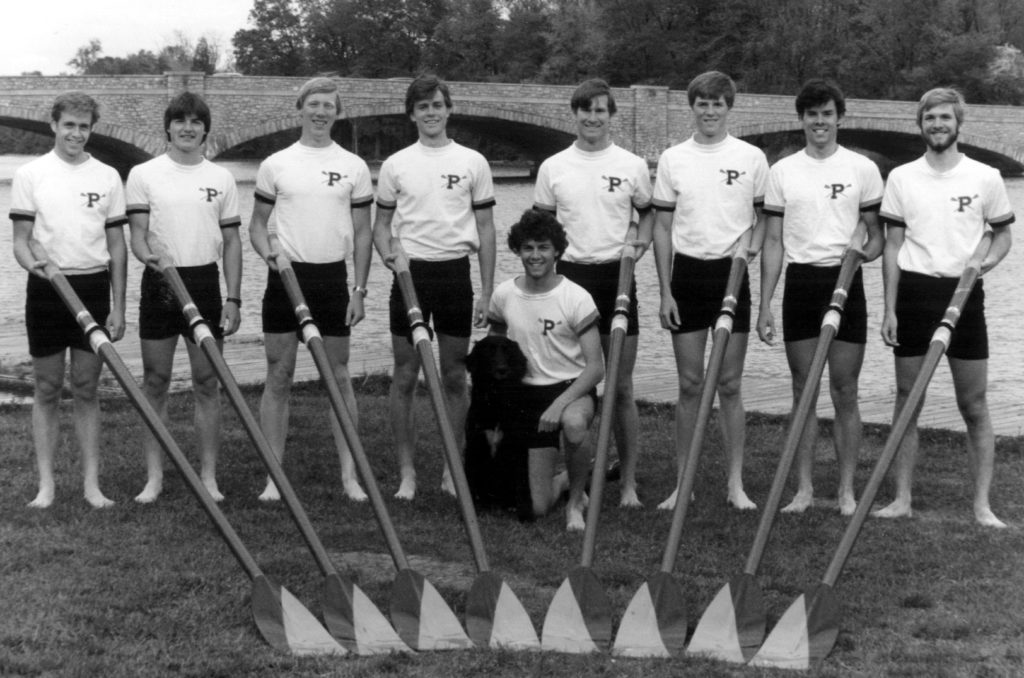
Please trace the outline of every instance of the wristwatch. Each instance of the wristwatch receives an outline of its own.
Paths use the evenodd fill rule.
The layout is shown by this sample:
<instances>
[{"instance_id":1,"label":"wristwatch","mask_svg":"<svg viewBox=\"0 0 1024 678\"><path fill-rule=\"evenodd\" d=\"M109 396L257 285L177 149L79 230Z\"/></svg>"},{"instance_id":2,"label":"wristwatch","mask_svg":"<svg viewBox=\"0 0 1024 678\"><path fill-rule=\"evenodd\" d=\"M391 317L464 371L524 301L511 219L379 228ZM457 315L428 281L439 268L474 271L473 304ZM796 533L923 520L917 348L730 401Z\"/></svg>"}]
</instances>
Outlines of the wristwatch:
<instances>
[{"instance_id":1,"label":"wristwatch","mask_svg":"<svg viewBox=\"0 0 1024 678\"><path fill-rule=\"evenodd\" d=\"M361 294L364 299L368 295L368 291L366 287L360 286L358 285L353 287L353 293L357 293Z\"/></svg>"}]
</instances>

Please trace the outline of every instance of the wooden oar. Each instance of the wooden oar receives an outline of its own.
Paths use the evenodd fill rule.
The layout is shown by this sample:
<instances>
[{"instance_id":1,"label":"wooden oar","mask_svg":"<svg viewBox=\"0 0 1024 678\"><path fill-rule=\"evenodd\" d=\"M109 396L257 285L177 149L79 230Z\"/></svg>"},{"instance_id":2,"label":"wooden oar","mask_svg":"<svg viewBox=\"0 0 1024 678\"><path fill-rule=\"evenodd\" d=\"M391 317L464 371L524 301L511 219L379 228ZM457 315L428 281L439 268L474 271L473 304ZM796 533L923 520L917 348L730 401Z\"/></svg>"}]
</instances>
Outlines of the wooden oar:
<instances>
[{"instance_id":1,"label":"wooden oar","mask_svg":"<svg viewBox=\"0 0 1024 678\"><path fill-rule=\"evenodd\" d=\"M805 427L805 423L817 400L822 375L832 341L840 326L849 288L864 257L862 246L864 236L863 229L857 229L843 259L828 309L822 320L820 332L801 395L793 415L783 450L749 555L742 573L733 577L715 596L699 621L687 649L687 653L707 655L725 661L744 663L750 660L764 639L766 620L764 598L755 578L779 508L783 491Z\"/></svg>"},{"instance_id":2,"label":"wooden oar","mask_svg":"<svg viewBox=\"0 0 1024 678\"><path fill-rule=\"evenodd\" d=\"M539 647L536 632L522 604L502 578L490 570L465 472L452 425L431 345L431 336L417 299L406 254L397 240L391 240L392 251L395 255L394 268L406 308L414 343L418 352L441 436L445 455L452 478L478 575L469 592L466 610L466 624L470 639L479 646L519 649L535 649Z\"/></svg>"},{"instance_id":3,"label":"wooden oar","mask_svg":"<svg viewBox=\"0 0 1024 678\"><path fill-rule=\"evenodd\" d=\"M298 654L347 654L347 650L339 644L294 595L268 578L262 571L190 465L125 365L101 325L94 320L57 266L50 262L41 245L33 240L30 244L33 255L38 262L47 262L42 266L45 274L86 335L93 350L109 368L156 439L171 459L239 563L252 582L251 597L254 621L265 640L277 650Z\"/></svg>"},{"instance_id":4,"label":"wooden oar","mask_svg":"<svg viewBox=\"0 0 1024 678\"><path fill-rule=\"evenodd\" d=\"M542 648L571 653L588 653L605 650L611 639L611 602L592 569L612 425L622 350L628 326L631 287L637 252L633 246L625 245L620 260L616 301L612 319L600 421L594 462L589 491L589 500L580 565L573 569L557 590L546 614L542 630ZM633 236L628 234L627 243Z\"/></svg>"},{"instance_id":5,"label":"wooden oar","mask_svg":"<svg viewBox=\"0 0 1024 678\"><path fill-rule=\"evenodd\" d=\"M248 406L240 389L218 347L217 342L205 319L200 314L176 268L164 257L159 264L164 277L173 291L187 320L193 339L203 352L223 386L268 472L279 489L284 502L323 575L322 600L324 621L331 634L351 651L361 655L378 654L410 650L366 594L350 580L343 578L333 564L276 456Z\"/></svg>"},{"instance_id":6,"label":"wooden oar","mask_svg":"<svg viewBox=\"0 0 1024 678\"><path fill-rule=\"evenodd\" d=\"M988 251L992 236L987 232L967 264L940 324L934 332L920 369L903 406L895 419L889 436L835 553L820 584L810 587L789 606L750 663L755 666L806 669L825 658L831 651L838 636L841 619L841 609L834 587L860 533L877 493L892 463L941 358L947 349L962 310L980 274L980 266Z\"/></svg>"},{"instance_id":7,"label":"wooden oar","mask_svg":"<svg viewBox=\"0 0 1024 678\"><path fill-rule=\"evenodd\" d=\"M742 235L733 256L721 309L713 333L713 342L704 377L700 399L686 461L678 481L674 511L660 571L650 576L633 597L625 612L616 636L613 653L623 656L642 657L669 657L681 651L685 644L687 625L683 590L673 575L687 510L691 499L705 432L717 390L721 366L732 330L738 299L748 260L755 253L751 250L752 228Z\"/></svg>"},{"instance_id":8,"label":"wooden oar","mask_svg":"<svg viewBox=\"0 0 1024 678\"><path fill-rule=\"evenodd\" d=\"M304 341L313 358L327 392L332 409L347 442L397 571L391 592L390 609L393 624L402 640L417 651L463 649L473 646L455 616L436 589L419 573L411 569L379 490L373 470L359 438L356 425L334 375L322 338L309 310L290 262L280 249L275 237L271 237L272 253L270 257L275 263L296 314Z\"/></svg>"}]
</instances>

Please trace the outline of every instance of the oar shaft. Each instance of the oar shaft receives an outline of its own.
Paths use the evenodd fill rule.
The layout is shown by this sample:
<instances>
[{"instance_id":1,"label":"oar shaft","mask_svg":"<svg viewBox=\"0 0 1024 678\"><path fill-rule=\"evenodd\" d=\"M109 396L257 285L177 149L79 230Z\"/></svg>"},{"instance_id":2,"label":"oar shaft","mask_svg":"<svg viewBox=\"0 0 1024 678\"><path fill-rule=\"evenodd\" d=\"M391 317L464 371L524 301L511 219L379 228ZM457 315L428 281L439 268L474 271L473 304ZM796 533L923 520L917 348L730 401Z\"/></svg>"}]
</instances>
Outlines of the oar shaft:
<instances>
[{"instance_id":1,"label":"oar shaft","mask_svg":"<svg viewBox=\"0 0 1024 678\"><path fill-rule=\"evenodd\" d=\"M189 325L193 338L200 347L218 378L272 479L277 486L284 502L307 545L324 575L335 575L337 571L312 525L282 467L245 400L241 391L218 347L216 340L192 299L176 268L166 264L161 270L176 296Z\"/></svg>"},{"instance_id":2,"label":"oar shaft","mask_svg":"<svg viewBox=\"0 0 1024 678\"><path fill-rule=\"evenodd\" d=\"M93 318L65 278L52 263L47 268L47 274L52 284L87 336L94 351L102 358L142 417L144 422L185 479L190 489L229 547L236 559L252 580L262 576L261 570L203 484L147 399L132 377L129 370L98 323Z\"/></svg>"},{"instance_id":3,"label":"oar shaft","mask_svg":"<svg viewBox=\"0 0 1024 678\"><path fill-rule=\"evenodd\" d=\"M431 346L430 334L419 306L410 272L404 259L402 259L396 274L406 307L412 333L412 340L417 348L441 437L443 448L454 485L458 501L478 572L485 572L490 569L465 473L444 394L441 388L441 381Z\"/></svg>"},{"instance_id":4,"label":"oar shaft","mask_svg":"<svg viewBox=\"0 0 1024 678\"><path fill-rule=\"evenodd\" d=\"M832 341L838 331L850 286L863 258L863 253L858 249L850 248L844 256L830 303L822 322L820 332L799 400L793 414L787 436L769 494L765 502L756 535L743 571L750 576L756 575L778 511L785 485L802 438L806 422L817 401L820 389L820 381Z\"/></svg>"},{"instance_id":5,"label":"oar shaft","mask_svg":"<svg viewBox=\"0 0 1024 678\"><path fill-rule=\"evenodd\" d=\"M992 235L987 233L983 238L961 277L939 327L935 331L917 376L903 405L893 424L892 429L833 558L823 576L822 583L834 587L859 535L879 488L885 477L909 427L915 416L915 412L924 395L940 360L948 346L964 305L967 301L980 274L980 265L988 251Z\"/></svg>"},{"instance_id":6,"label":"oar shaft","mask_svg":"<svg viewBox=\"0 0 1024 678\"><path fill-rule=\"evenodd\" d=\"M328 396L331 407L339 424L367 493L396 568L401 571L409 568L409 563L399 541L394 526L382 497L367 456L359 438L356 426L338 385L320 334L313 320L294 272L289 262L282 256L277 259L278 270L290 300L294 307L305 342L313 358Z\"/></svg>"}]
</instances>

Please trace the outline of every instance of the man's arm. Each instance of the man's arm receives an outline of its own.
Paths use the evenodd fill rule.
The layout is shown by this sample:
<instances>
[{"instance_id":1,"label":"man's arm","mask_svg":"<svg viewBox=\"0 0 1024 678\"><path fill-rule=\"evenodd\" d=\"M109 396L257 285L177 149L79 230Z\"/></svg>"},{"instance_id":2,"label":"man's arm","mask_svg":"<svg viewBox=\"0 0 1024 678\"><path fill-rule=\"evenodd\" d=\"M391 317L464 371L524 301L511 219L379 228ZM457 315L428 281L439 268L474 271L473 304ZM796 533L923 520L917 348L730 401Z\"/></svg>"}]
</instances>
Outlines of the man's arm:
<instances>
[{"instance_id":1,"label":"man's arm","mask_svg":"<svg viewBox=\"0 0 1024 678\"><path fill-rule=\"evenodd\" d=\"M637 262L643 256L650 247L653 240L653 233L655 221L655 214L653 208L648 207L643 210L638 210L635 241L626 244L632 244L637 250Z\"/></svg>"},{"instance_id":2,"label":"man's arm","mask_svg":"<svg viewBox=\"0 0 1024 678\"><path fill-rule=\"evenodd\" d=\"M660 318L662 327L668 329L674 329L678 327L680 322L678 308L671 291L672 259L673 252L671 238L673 215L672 211L657 210L654 219L652 238L654 245L654 256L659 281L660 297Z\"/></svg>"},{"instance_id":3,"label":"man's arm","mask_svg":"<svg viewBox=\"0 0 1024 678\"><path fill-rule=\"evenodd\" d=\"M1006 225L992 228L993 238L988 253L982 263L981 268L981 273L986 273L992 269L1003 260L1010 250L1012 243L1012 237L1010 226Z\"/></svg>"},{"instance_id":4,"label":"man's arm","mask_svg":"<svg viewBox=\"0 0 1024 678\"><path fill-rule=\"evenodd\" d=\"M36 259L29 246L32 236L34 222L26 219L16 219L11 221L13 228L12 249L16 260L20 266L30 273L42 278L46 277L42 267Z\"/></svg>"},{"instance_id":5,"label":"man's arm","mask_svg":"<svg viewBox=\"0 0 1024 678\"><path fill-rule=\"evenodd\" d=\"M873 261L881 255L885 244L885 235L880 223L878 211L867 211L861 213L861 220L865 224L867 232L867 240L864 244L863 249L865 262Z\"/></svg>"},{"instance_id":6,"label":"man's arm","mask_svg":"<svg viewBox=\"0 0 1024 678\"><path fill-rule=\"evenodd\" d=\"M765 218L764 239L762 248L759 311L757 323L758 338L772 346L776 333L774 318L771 309L771 301L782 271L783 258L784 252L782 241L783 217L769 213Z\"/></svg>"},{"instance_id":7,"label":"man's arm","mask_svg":"<svg viewBox=\"0 0 1024 678\"><path fill-rule=\"evenodd\" d=\"M897 346L897 321L895 311L898 285L900 276L900 271L897 261L897 257L905 239L905 226L895 226L890 223L886 227L883 254L883 265L884 309L883 320L880 331L883 341L890 346Z\"/></svg>"},{"instance_id":8,"label":"man's arm","mask_svg":"<svg viewBox=\"0 0 1024 678\"><path fill-rule=\"evenodd\" d=\"M149 213L139 212L128 215L129 227L129 243L132 254L143 264L159 271L158 258L150 244Z\"/></svg>"},{"instance_id":9,"label":"man's arm","mask_svg":"<svg viewBox=\"0 0 1024 678\"><path fill-rule=\"evenodd\" d=\"M393 263L396 255L391 249L391 242L392 238L391 227L395 213L395 209L383 207L378 203L372 231L372 238L374 246L381 257L386 266L393 271L394 267Z\"/></svg>"},{"instance_id":10,"label":"man's arm","mask_svg":"<svg viewBox=\"0 0 1024 678\"><path fill-rule=\"evenodd\" d=\"M221 229L223 241L223 272L227 293L227 298L241 299L242 255L241 237L238 226L232 226ZM240 308L235 302L224 301L220 321L220 326L226 336L235 333L240 325Z\"/></svg>"},{"instance_id":11,"label":"man's arm","mask_svg":"<svg viewBox=\"0 0 1024 678\"><path fill-rule=\"evenodd\" d=\"M257 198L254 202L252 215L249 228L251 245L256 253L267 262L271 269L276 270L276 265L268 257L271 252L268 224L274 206Z\"/></svg>"},{"instance_id":12,"label":"man's arm","mask_svg":"<svg viewBox=\"0 0 1024 678\"><path fill-rule=\"evenodd\" d=\"M585 361L584 370L571 385L556 398L540 417L538 431L553 431L558 429L561 423L561 415L565 408L574 401L584 396L594 388L604 377L605 370L603 353L597 324L593 324L578 337Z\"/></svg>"},{"instance_id":13,"label":"man's arm","mask_svg":"<svg viewBox=\"0 0 1024 678\"><path fill-rule=\"evenodd\" d=\"M487 323L487 313L492 293L496 259L496 237L493 219L493 208L489 208L475 210L474 212L480 244L478 252L478 257L481 281L481 293L474 306L474 327L485 327Z\"/></svg>"},{"instance_id":14,"label":"man's arm","mask_svg":"<svg viewBox=\"0 0 1024 678\"><path fill-rule=\"evenodd\" d=\"M373 235L370 220L370 204L351 209L351 214L354 236L353 241L354 287L364 291L352 291L347 312L346 323L351 326L358 324L365 316L364 300L372 254Z\"/></svg>"},{"instance_id":15,"label":"man's arm","mask_svg":"<svg viewBox=\"0 0 1024 678\"><path fill-rule=\"evenodd\" d=\"M108 252L110 256L109 271L112 297L112 301L110 314L106 320L106 327L113 341L117 341L123 337L125 328L126 283L127 269L127 249L122 225L106 228L105 233Z\"/></svg>"}]
</instances>

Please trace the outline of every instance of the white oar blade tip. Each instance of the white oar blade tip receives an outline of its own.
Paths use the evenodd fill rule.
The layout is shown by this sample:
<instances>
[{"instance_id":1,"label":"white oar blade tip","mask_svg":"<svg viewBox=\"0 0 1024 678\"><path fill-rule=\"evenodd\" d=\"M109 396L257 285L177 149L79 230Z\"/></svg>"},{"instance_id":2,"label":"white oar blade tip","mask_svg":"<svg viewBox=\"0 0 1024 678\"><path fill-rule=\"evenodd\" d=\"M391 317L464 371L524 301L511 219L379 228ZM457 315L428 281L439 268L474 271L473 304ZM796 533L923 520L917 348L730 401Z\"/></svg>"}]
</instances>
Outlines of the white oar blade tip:
<instances>
[{"instance_id":1,"label":"white oar blade tip","mask_svg":"<svg viewBox=\"0 0 1024 678\"><path fill-rule=\"evenodd\" d=\"M541 649L574 654L588 654L601 651L592 639L579 604L568 577L559 587L546 614L541 635Z\"/></svg>"},{"instance_id":2,"label":"white oar blade tip","mask_svg":"<svg viewBox=\"0 0 1024 678\"><path fill-rule=\"evenodd\" d=\"M352 598L353 602L352 616L354 621L355 636L354 649L358 655L370 655L413 652L410 647L402 640L380 611L360 588L353 586Z\"/></svg>"},{"instance_id":3,"label":"white oar blade tip","mask_svg":"<svg viewBox=\"0 0 1024 678\"><path fill-rule=\"evenodd\" d=\"M281 605L282 623L287 644L292 653L298 655L312 655L331 654L344 655L348 653L330 634L299 600L282 586L279 590Z\"/></svg>"},{"instance_id":4,"label":"white oar blade tip","mask_svg":"<svg viewBox=\"0 0 1024 678\"><path fill-rule=\"evenodd\" d=\"M450 608L441 597L438 591L428 582L424 580L419 615L419 634L415 649L420 651L429 650L451 650L472 648L473 644Z\"/></svg>"},{"instance_id":5,"label":"white oar blade tip","mask_svg":"<svg viewBox=\"0 0 1024 678\"><path fill-rule=\"evenodd\" d=\"M686 650L687 654L698 655L723 661L742 664L748 660L741 649L731 586L727 584L718 592L701 617Z\"/></svg>"},{"instance_id":6,"label":"white oar blade tip","mask_svg":"<svg viewBox=\"0 0 1024 678\"><path fill-rule=\"evenodd\" d=\"M806 598L802 594L785 612L766 639L762 646L751 660L749 665L767 668L773 667L800 670L809 669L811 665Z\"/></svg>"},{"instance_id":7,"label":"white oar blade tip","mask_svg":"<svg viewBox=\"0 0 1024 678\"><path fill-rule=\"evenodd\" d=\"M654 604L648 584L645 582L631 600L624 614L615 638L612 653L617 656L637 658L650 657L671 657L672 655L662 640Z\"/></svg>"},{"instance_id":8,"label":"white oar blade tip","mask_svg":"<svg viewBox=\"0 0 1024 678\"><path fill-rule=\"evenodd\" d=\"M525 609L507 584L502 582L497 602L493 611L490 639L488 645L492 648L498 649L533 650L540 649L540 643L535 629Z\"/></svg>"}]
</instances>

